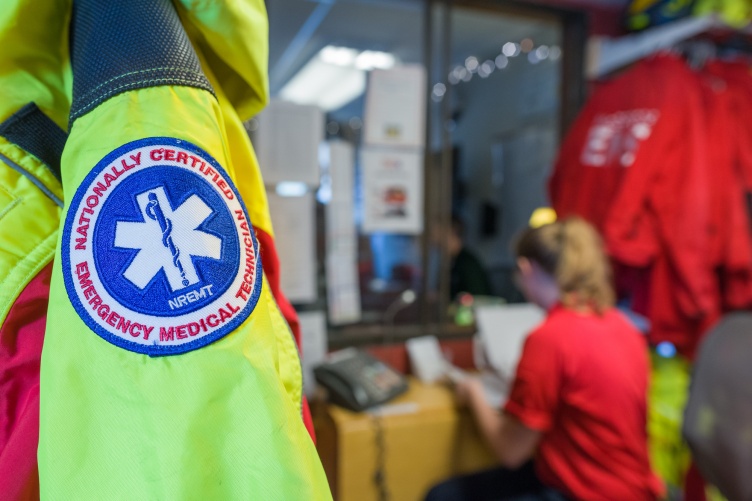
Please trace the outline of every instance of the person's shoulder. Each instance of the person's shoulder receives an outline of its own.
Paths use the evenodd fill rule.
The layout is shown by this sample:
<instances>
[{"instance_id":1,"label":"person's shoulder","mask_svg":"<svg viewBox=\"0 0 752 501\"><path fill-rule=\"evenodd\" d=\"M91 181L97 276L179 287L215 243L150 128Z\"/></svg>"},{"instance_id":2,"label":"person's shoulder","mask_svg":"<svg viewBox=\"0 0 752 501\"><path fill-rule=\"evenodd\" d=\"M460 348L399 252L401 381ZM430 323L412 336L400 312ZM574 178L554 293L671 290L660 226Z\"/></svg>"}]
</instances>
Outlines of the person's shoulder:
<instances>
[{"instance_id":1,"label":"person's shoulder","mask_svg":"<svg viewBox=\"0 0 752 501\"><path fill-rule=\"evenodd\" d=\"M555 311L550 311L540 324L532 329L525 340L524 347L524 351L530 356L534 358L543 358L547 359L563 357L569 350L567 332L571 330L571 325L567 322L566 315L557 314Z\"/></svg>"},{"instance_id":2,"label":"person's shoulder","mask_svg":"<svg viewBox=\"0 0 752 501\"><path fill-rule=\"evenodd\" d=\"M605 328L641 336L641 334L633 324L617 308L609 308L599 314L595 313L581 313L562 306L558 305L550 310L544 321L533 332L541 336L553 336L564 331L574 331Z\"/></svg>"},{"instance_id":3,"label":"person's shoulder","mask_svg":"<svg viewBox=\"0 0 752 501\"><path fill-rule=\"evenodd\" d=\"M582 320L583 316L559 303L549 309L545 318L538 328L545 332L558 329L562 327Z\"/></svg>"},{"instance_id":4,"label":"person's shoulder","mask_svg":"<svg viewBox=\"0 0 752 501\"><path fill-rule=\"evenodd\" d=\"M616 308L612 308L604 312L607 328L610 334L609 338L621 346L625 354L629 352L633 353L640 357L645 356L647 347L647 340L645 334L640 331L629 319L626 314Z\"/></svg>"},{"instance_id":5,"label":"person's shoulder","mask_svg":"<svg viewBox=\"0 0 752 501\"><path fill-rule=\"evenodd\" d=\"M603 314L604 320L609 323L613 327L625 332L642 338L642 334L639 330L629 319L626 314L617 308L611 307L606 310Z\"/></svg>"},{"instance_id":6,"label":"person's shoulder","mask_svg":"<svg viewBox=\"0 0 752 501\"><path fill-rule=\"evenodd\" d=\"M546 315L544 319L530 332L528 338L543 339L551 338L556 340L560 338L559 334L562 329L566 329L571 323L570 315L568 311L560 306L554 306Z\"/></svg>"}]
</instances>

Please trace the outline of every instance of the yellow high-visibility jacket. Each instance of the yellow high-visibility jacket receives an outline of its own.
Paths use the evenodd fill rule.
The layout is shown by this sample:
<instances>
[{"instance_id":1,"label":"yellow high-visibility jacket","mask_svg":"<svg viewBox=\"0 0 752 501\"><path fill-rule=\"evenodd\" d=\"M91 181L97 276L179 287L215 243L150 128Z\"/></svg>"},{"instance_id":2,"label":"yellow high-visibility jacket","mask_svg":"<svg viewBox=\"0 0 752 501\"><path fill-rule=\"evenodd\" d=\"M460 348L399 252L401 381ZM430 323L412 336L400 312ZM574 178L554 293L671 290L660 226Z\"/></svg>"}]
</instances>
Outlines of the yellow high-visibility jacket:
<instances>
[{"instance_id":1,"label":"yellow high-visibility jacket","mask_svg":"<svg viewBox=\"0 0 752 501\"><path fill-rule=\"evenodd\" d=\"M272 227L257 162L240 120L258 112L266 103L266 17L262 0L207 1L131 0L122 3L103 0L15 0L0 17L0 41L10 41L0 56L0 88L14 96L2 108L5 118L34 99L43 113L69 132L60 164L61 182L17 147L11 160L35 170L31 176L0 164L0 190L19 182L42 192L33 224L9 226L0 218L0 277L3 281L2 321L26 283L48 263L55 250L41 370L38 464L42 499L331 499L329 489L313 443L303 421L302 375L294 337L279 308L287 303L276 293ZM25 81L36 82L41 99L21 88ZM7 57L14 49L27 52L22 58ZM23 256L37 239L37 254ZM0 137L0 153L12 150Z\"/></svg>"}]
</instances>

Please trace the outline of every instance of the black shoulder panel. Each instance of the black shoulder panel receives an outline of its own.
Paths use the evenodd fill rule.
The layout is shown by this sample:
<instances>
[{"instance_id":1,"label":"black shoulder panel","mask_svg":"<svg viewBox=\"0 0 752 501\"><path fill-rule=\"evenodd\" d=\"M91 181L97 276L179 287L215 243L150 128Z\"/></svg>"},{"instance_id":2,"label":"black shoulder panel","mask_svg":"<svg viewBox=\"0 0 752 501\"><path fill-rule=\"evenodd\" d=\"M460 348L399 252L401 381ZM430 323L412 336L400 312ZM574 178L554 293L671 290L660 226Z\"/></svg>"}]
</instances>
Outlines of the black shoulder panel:
<instances>
[{"instance_id":1,"label":"black shoulder panel","mask_svg":"<svg viewBox=\"0 0 752 501\"><path fill-rule=\"evenodd\" d=\"M109 98L128 90L165 85L197 87L214 93L212 87L204 74L192 45L187 36L171 0L74 0L71 28L71 47L73 74L73 100L70 117L70 124Z\"/></svg>"}]
</instances>

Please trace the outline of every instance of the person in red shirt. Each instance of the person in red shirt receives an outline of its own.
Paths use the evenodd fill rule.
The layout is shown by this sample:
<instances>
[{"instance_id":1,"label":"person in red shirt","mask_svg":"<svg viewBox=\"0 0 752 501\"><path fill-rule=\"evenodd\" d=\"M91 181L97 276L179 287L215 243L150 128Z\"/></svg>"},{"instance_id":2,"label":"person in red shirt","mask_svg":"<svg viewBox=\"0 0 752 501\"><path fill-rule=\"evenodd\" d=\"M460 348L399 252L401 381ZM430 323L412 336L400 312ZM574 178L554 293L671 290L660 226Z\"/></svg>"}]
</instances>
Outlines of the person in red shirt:
<instances>
[{"instance_id":1,"label":"person in red shirt","mask_svg":"<svg viewBox=\"0 0 752 501\"><path fill-rule=\"evenodd\" d=\"M517 243L519 282L526 297L548 311L547 319L527 337L508 401L501 414L487 403L482 386L477 379L469 378L456 385L457 398L471 408L480 429L501 463L501 468L450 480L433 488L425 501L458 500L562 500L566 499L622 501L655 500L663 494L663 486L651 470L647 449L646 400L649 372L647 346L641 334L615 309L609 266L596 231L582 219L570 218L525 231Z\"/></svg>"}]
</instances>

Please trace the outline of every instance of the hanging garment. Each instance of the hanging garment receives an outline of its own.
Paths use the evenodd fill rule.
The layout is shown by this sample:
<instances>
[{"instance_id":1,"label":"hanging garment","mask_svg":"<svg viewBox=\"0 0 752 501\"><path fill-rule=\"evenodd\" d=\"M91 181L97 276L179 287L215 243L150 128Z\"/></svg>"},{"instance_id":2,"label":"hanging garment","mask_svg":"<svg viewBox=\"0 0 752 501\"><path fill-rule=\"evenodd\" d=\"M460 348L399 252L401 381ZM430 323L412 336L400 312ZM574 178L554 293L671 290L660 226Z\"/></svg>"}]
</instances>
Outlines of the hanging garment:
<instances>
[{"instance_id":1,"label":"hanging garment","mask_svg":"<svg viewBox=\"0 0 752 501\"><path fill-rule=\"evenodd\" d=\"M35 2L6 2L0 12L0 82L0 267L0 498L11 500L34 500L39 498L37 458L39 399L39 370L46 320L51 271L63 201L63 192L60 180L60 157L66 139L65 128L70 102L65 86L70 76L66 69L67 22L69 6L64 2L39 1Z\"/></svg>"},{"instance_id":2,"label":"hanging garment","mask_svg":"<svg viewBox=\"0 0 752 501\"><path fill-rule=\"evenodd\" d=\"M262 2L186 2L175 7L169 0L116 2L75 0L71 25L72 100L50 90L47 99L70 103L62 116L59 106L39 107L61 126L68 116L69 132L61 163L62 190L46 189L66 205L38 215L28 225L51 226L53 236L61 217L49 295L48 319L41 364L38 462L40 495L46 499L98 499L121 495L142 499L328 499L332 498L312 440L304 426L301 372L294 338L262 266L272 279L276 273L271 224L257 163L240 121L266 104L266 19ZM66 38L70 4L16 0L3 27L13 37L27 26L33 39L41 25L50 45L32 44L21 47L48 64L50 46L67 62ZM18 92L14 78L34 72L67 83L65 72L36 67L26 53L2 81L3 91ZM15 232L2 230L3 242L29 241L27 225L15 225ZM54 240L45 248L47 260L34 255L34 266L42 271L52 256ZM33 300L23 289L11 302ZM31 285L44 296L45 279ZM44 191L26 175L18 184L29 183ZM47 175L39 164L37 180ZM44 13L49 23L38 23Z\"/></svg>"},{"instance_id":3,"label":"hanging garment","mask_svg":"<svg viewBox=\"0 0 752 501\"><path fill-rule=\"evenodd\" d=\"M714 76L720 78L725 82L729 89L732 111L732 125L726 129L731 135L734 148L736 176L744 192L745 204L748 220L752 215L752 131L745 125L752 110L752 72L749 65L746 61L739 60L737 61L713 61L707 64L705 71ZM748 232L752 232L752 226L748 226Z\"/></svg>"},{"instance_id":4,"label":"hanging garment","mask_svg":"<svg viewBox=\"0 0 752 501\"><path fill-rule=\"evenodd\" d=\"M64 141L65 133L34 105L30 105L0 124L0 243L0 281L3 285L0 292L0 478L0 492L6 493L8 499L38 499L38 488L36 452L38 438L39 370L46 320L52 259L61 209L62 189L49 164L42 161L57 158L44 153L53 153L55 147L50 145L48 131Z\"/></svg>"},{"instance_id":5,"label":"hanging garment","mask_svg":"<svg viewBox=\"0 0 752 501\"><path fill-rule=\"evenodd\" d=\"M744 181L739 171L740 155L740 142L747 142L740 135L745 128L740 126L742 122L739 113L744 108L744 101L748 100L746 93L723 76L725 63L711 62L705 67L700 79L707 119L705 129L707 136L709 181L708 186L710 197L710 223L708 235L711 259L716 271L718 304L712 322L707 323L707 328L717 321L721 312L752 307L752 228L746 208Z\"/></svg>"},{"instance_id":6,"label":"hanging garment","mask_svg":"<svg viewBox=\"0 0 752 501\"><path fill-rule=\"evenodd\" d=\"M604 234L607 250L618 266L633 269L648 277L647 298L635 298L635 302L646 304L646 311L639 311L650 319L652 326L650 337L652 342L671 341L682 353L691 355L700 332L699 326L716 305L713 271L708 255L709 196L707 191L706 144L703 128L704 111L697 78L678 57L659 55L641 62L621 76L599 88L589 101L565 138L549 187L553 206L560 215L578 214L592 222Z\"/></svg>"}]
</instances>

